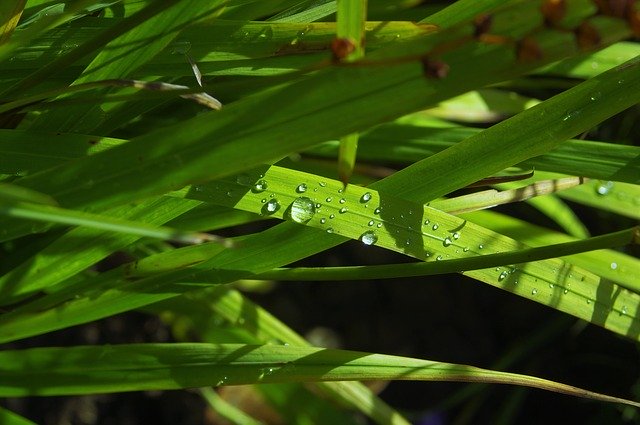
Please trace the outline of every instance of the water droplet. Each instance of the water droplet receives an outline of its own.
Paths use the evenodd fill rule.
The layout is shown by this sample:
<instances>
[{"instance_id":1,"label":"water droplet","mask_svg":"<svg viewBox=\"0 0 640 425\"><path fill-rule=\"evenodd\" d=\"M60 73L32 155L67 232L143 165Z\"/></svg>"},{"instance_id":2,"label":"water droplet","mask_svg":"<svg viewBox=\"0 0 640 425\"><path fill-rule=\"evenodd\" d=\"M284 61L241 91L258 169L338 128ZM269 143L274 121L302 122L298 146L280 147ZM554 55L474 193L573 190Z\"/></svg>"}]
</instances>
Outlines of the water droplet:
<instances>
[{"instance_id":1,"label":"water droplet","mask_svg":"<svg viewBox=\"0 0 640 425\"><path fill-rule=\"evenodd\" d=\"M326 218L321 218L320 221L321 224L325 224L326 222Z\"/></svg>"},{"instance_id":2,"label":"water droplet","mask_svg":"<svg viewBox=\"0 0 640 425\"><path fill-rule=\"evenodd\" d=\"M483 243L482 245L481 243L478 247L479 249L483 249L484 247Z\"/></svg>"},{"instance_id":3,"label":"water droplet","mask_svg":"<svg viewBox=\"0 0 640 425\"><path fill-rule=\"evenodd\" d=\"M362 234L360 238L362 242L366 245L372 245L376 243L378 239L377 235L372 231L367 231Z\"/></svg>"},{"instance_id":4,"label":"water droplet","mask_svg":"<svg viewBox=\"0 0 640 425\"><path fill-rule=\"evenodd\" d=\"M233 193L232 191L227 191L226 194L227 197L232 197Z\"/></svg>"},{"instance_id":5,"label":"water droplet","mask_svg":"<svg viewBox=\"0 0 640 425\"><path fill-rule=\"evenodd\" d=\"M332 219L336 218L335 217L335 214L330 214L329 218Z\"/></svg>"},{"instance_id":6,"label":"water droplet","mask_svg":"<svg viewBox=\"0 0 640 425\"><path fill-rule=\"evenodd\" d=\"M333 228L329 227L331 228L327 228L326 231L328 233L332 233L334 232Z\"/></svg>"},{"instance_id":7,"label":"water droplet","mask_svg":"<svg viewBox=\"0 0 640 425\"><path fill-rule=\"evenodd\" d=\"M446 247L450 246L452 244L452 240L448 237L445 237L443 241L443 245Z\"/></svg>"},{"instance_id":8,"label":"water droplet","mask_svg":"<svg viewBox=\"0 0 640 425\"><path fill-rule=\"evenodd\" d=\"M566 287L563 291L563 294L567 294L569 291Z\"/></svg>"},{"instance_id":9,"label":"water droplet","mask_svg":"<svg viewBox=\"0 0 640 425\"><path fill-rule=\"evenodd\" d=\"M332 202L332 198L330 197L328 197L324 200L328 203Z\"/></svg>"},{"instance_id":10,"label":"water droplet","mask_svg":"<svg viewBox=\"0 0 640 425\"><path fill-rule=\"evenodd\" d=\"M372 197L371 193L367 192L365 194L364 193L360 199L361 204L362 203L365 203L371 200L372 198Z\"/></svg>"},{"instance_id":11,"label":"water droplet","mask_svg":"<svg viewBox=\"0 0 640 425\"><path fill-rule=\"evenodd\" d=\"M553 283L549 283L549 288L552 289L554 288L554 284Z\"/></svg>"},{"instance_id":12,"label":"water droplet","mask_svg":"<svg viewBox=\"0 0 640 425\"><path fill-rule=\"evenodd\" d=\"M251 184L251 180L249 176L245 174L241 174L236 177L236 182L241 185L244 186L250 186Z\"/></svg>"},{"instance_id":13,"label":"water droplet","mask_svg":"<svg viewBox=\"0 0 640 425\"><path fill-rule=\"evenodd\" d=\"M343 193L344 189L341 188L340 190L339 188L337 192L339 193Z\"/></svg>"},{"instance_id":14,"label":"water droplet","mask_svg":"<svg viewBox=\"0 0 640 425\"><path fill-rule=\"evenodd\" d=\"M321 181L320 183L319 181L319 186L322 187L326 187L326 182Z\"/></svg>"},{"instance_id":15,"label":"water droplet","mask_svg":"<svg viewBox=\"0 0 640 425\"><path fill-rule=\"evenodd\" d=\"M429 219L425 219L424 221L424 225L428 225L430 222L430 220Z\"/></svg>"},{"instance_id":16,"label":"water droplet","mask_svg":"<svg viewBox=\"0 0 640 425\"><path fill-rule=\"evenodd\" d=\"M261 199L261 203L266 203L267 199L266 201L266 198L262 198L264 199Z\"/></svg>"},{"instance_id":17,"label":"water droplet","mask_svg":"<svg viewBox=\"0 0 640 425\"><path fill-rule=\"evenodd\" d=\"M265 208L268 213L273 213L277 211L280 207L280 206L277 200L275 199L271 199L265 204Z\"/></svg>"},{"instance_id":18,"label":"water droplet","mask_svg":"<svg viewBox=\"0 0 640 425\"><path fill-rule=\"evenodd\" d=\"M567 121L571 119L575 118L581 114L581 111L577 110L576 111L572 111L567 113L563 119L563 121Z\"/></svg>"},{"instance_id":19,"label":"water droplet","mask_svg":"<svg viewBox=\"0 0 640 425\"><path fill-rule=\"evenodd\" d=\"M508 274L506 271L502 271L499 275L498 277L498 281L502 281L507 278Z\"/></svg>"},{"instance_id":20,"label":"water droplet","mask_svg":"<svg viewBox=\"0 0 640 425\"><path fill-rule=\"evenodd\" d=\"M320 203L316 203L315 205L316 209L320 209L322 205Z\"/></svg>"},{"instance_id":21,"label":"water droplet","mask_svg":"<svg viewBox=\"0 0 640 425\"><path fill-rule=\"evenodd\" d=\"M347 201L346 200L345 198L341 198L339 201L340 204L343 204Z\"/></svg>"},{"instance_id":22,"label":"water droplet","mask_svg":"<svg viewBox=\"0 0 640 425\"><path fill-rule=\"evenodd\" d=\"M615 270L619 267L618 266L616 262L612 262L610 265L611 270Z\"/></svg>"},{"instance_id":23,"label":"water droplet","mask_svg":"<svg viewBox=\"0 0 640 425\"><path fill-rule=\"evenodd\" d=\"M291 205L290 216L292 220L298 223L306 223L312 218L315 213L315 205L313 201L307 197L300 197L295 199Z\"/></svg>"},{"instance_id":24,"label":"water droplet","mask_svg":"<svg viewBox=\"0 0 640 425\"><path fill-rule=\"evenodd\" d=\"M454 232L452 236L454 240L458 240L460 238L460 234L458 232Z\"/></svg>"},{"instance_id":25,"label":"water droplet","mask_svg":"<svg viewBox=\"0 0 640 425\"><path fill-rule=\"evenodd\" d=\"M599 195L604 196L609 194L613 188L614 186L614 182L610 181L605 181L607 182L600 181L596 188L596 193Z\"/></svg>"},{"instance_id":26,"label":"water droplet","mask_svg":"<svg viewBox=\"0 0 640 425\"><path fill-rule=\"evenodd\" d=\"M200 185L197 185L193 186L193 187L196 192L201 192L203 191L203 187Z\"/></svg>"},{"instance_id":27,"label":"water droplet","mask_svg":"<svg viewBox=\"0 0 640 425\"><path fill-rule=\"evenodd\" d=\"M369 228L370 227L374 225L374 220L370 220L368 223Z\"/></svg>"},{"instance_id":28,"label":"water droplet","mask_svg":"<svg viewBox=\"0 0 640 425\"><path fill-rule=\"evenodd\" d=\"M303 193L307 191L307 185L304 183L300 183L296 188L296 192L299 193Z\"/></svg>"},{"instance_id":29,"label":"water droplet","mask_svg":"<svg viewBox=\"0 0 640 425\"><path fill-rule=\"evenodd\" d=\"M626 315L627 313L627 307L626 305L622 307L621 311L621 315Z\"/></svg>"},{"instance_id":30,"label":"water droplet","mask_svg":"<svg viewBox=\"0 0 640 425\"><path fill-rule=\"evenodd\" d=\"M463 250L463 252L467 252L471 249L468 247L464 247Z\"/></svg>"},{"instance_id":31,"label":"water droplet","mask_svg":"<svg viewBox=\"0 0 640 425\"><path fill-rule=\"evenodd\" d=\"M382 223L378 223L376 226L377 228L381 228L382 227Z\"/></svg>"},{"instance_id":32,"label":"water droplet","mask_svg":"<svg viewBox=\"0 0 640 425\"><path fill-rule=\"evenodd\" d=\"M533 288L531 292L531 294L535 296L536 294L537 296L538 290L535 288Z\"/></svg>"},{"instance_id":33,"label":"water droplet","mask_svg":"<svg viewBox=\"0 0 640 425\"><path fill-rule=\"evenodd\" d=\"M587 298L586 301L586 302L588 305L591 304L591 300Z\"/></svg>"},{"instance_id":34,"label":"water droplet","mask_svg":"<svg viewBox=\"0 0 640 425\"><path fill-rule=\"evenodd\" d=\"M343 207L339 209L339 213L342 214L346 213L349 210L345 207Z\"/></svg>"},{"instance_id":35,"label":"water droplet","mask_svg":"<svg viewBox=\"0 0 640 425\"><path fill-rule=\"evenodd\" d=\"M260 180L256 182L253 187L252 192L256 193L260 193L265 191L268 187L268 185L266 181L264 180Z\"/></svg>"},{"instance_id":36,"label":"water droplet","mask_svg":"<svg viewBox=\"0 0 640 425\"><path fill-rule=\"evenodd\" d=\"M439 227L439 225L438 224L434 224L432 227L432 228L434 231L438 229Z\"/></svg>"},{"instance_id":37,"label":"water droplet","mask_svg":"<svg viewBox=\"0 0 640 425\"><path fill-rule=\"evenodd\" d=\"M443 259L442 255L438 255L436 258L437 261L441 261Z\"/></svg>"}]
</instances>

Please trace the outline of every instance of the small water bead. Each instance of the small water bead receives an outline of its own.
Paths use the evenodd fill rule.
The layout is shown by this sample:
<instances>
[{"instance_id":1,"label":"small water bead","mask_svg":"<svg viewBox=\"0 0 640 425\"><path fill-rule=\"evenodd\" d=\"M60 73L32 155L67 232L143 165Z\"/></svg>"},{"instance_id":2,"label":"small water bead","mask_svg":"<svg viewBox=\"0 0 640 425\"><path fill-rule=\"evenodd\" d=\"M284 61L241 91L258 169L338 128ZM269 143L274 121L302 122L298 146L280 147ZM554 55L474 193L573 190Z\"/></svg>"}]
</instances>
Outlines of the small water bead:
<instances>
[{"instance_id":1,"label":"small water bead","mask_svg":"<svg viewBox=\"0 0 640 425\"><path fill-rule=\"evenodd\" d=\"M609 194L613 188L614 186L614 182L610 181L603 182L601 181L596 188L596 193L599 195L604 196Z\"/></svg>"},{"instance_id":2,"label":"small water bead","mask_svg":"<svg viewBox=\"0 0 640 425\"><path fill-rule=\"evenodd\" d=\"M567 294L569 291L566 287L563 291L563 294Z\"/></svg>"},{"instance_id":3,"label":"small water bead","mask_svg":"<svg viewBox=\"0 0 640 425\"><path fill-rule=\"evenodd\" d=\"M328 197L324 200L329 203L332 202L332 198L330 197Z\"/></svg>"},{"instance_id":4,"label":"small water bead","mask_svg":"<svg viewBox=\"0 0 640 425\"><path fill-rule=\"evenodd\" d=\"M432 227L432 231L433 229L434 231L438 229L439 227L439 225L438 224L434 224Z\"/></svg>"},{"instance_id":5,"label":"small water bead","mask_svg":"<svg viewBox=\"0 0 640 425\"><path fill-rule=\"evenodd\" d=\"M345 207L343 207L339 209L339 213L342 214L346 213L349 210Z\"/></svg>"},{"instance_id":6,"label":"small water bead","mask_svg":"<svg viewBox=\"0 0 640 425\"><path fill-rule=\"evenodd\" d=\"M374 214L380 214L382 210L382 208L381 207L377 207L374 211Z\"/></svg>"},{"instance_id":7,"label":"small water bead","mask_svg":"<svg viewBox=\"0 0 640 425\"><path fill-rule=\"evenodd\" d=\"M265 206L267 212L269 213L273 213L277 211L280 207L280 206L277 200L276 199L272 199L268 201Z\"/></svg>"},{"instance_id":8,"label":"small water bead","mask_svg":"<svg viewBox=\"0 0 640 425\"><path fill-rule=\"evenodd\" d=\"M244 174L243 174L236 176L236 182L241 185L244 186L250 186L251 184L251 179L248 175Z\"/></svg>"},{"instance_id":9,"label":"small water bead","mask_svg":"<svg viewBox=\"0 0 640 425\"><path fill-rule=\"evenodd\" d=\"M616 262L612 262L610 265L611 270L615 270L619 267L618 266Z\"/></svg>"},{"instance_id":10,"label":"small water bead","mask_svg":"<svg viewBox=\"0 0 640 425\"><path fill-rule=\"evenodd\" d=\"M378 239L378 237L374 231L367 231L362 234L360 238L362 242L366 245L372 245L376 243Z\"/></svg>"},{"instance_id":11,"label":"small water bead","mask_svg":"<svg viewBox=\"0 0 640 425\"><path fill-rule=\"evenodd\" d=\"M442 255L438 255L436 258L437 261L441 261L443 259Z\"/></svg>"},{"instance_id":12,"label":"small water bead","mask_svg":"<svg viewBox=\"0 0 640 425\"><path fill-rule=\"evenodd\" d=\"M382 227L382 223L378 223L376 226L377 228L381 228Z\"/></svg>"},{"instance_id":13,"label":"small water bead","mask_svg":"<svg viewBox=\"0 0 640 425\"><path fill-rule=\"evenodd\" d=\"M374 225L374 220L370 220L368 223L369 228L370 227Z\"/></svg>"},{"instance_id":14,"label":"small water bead","mask_svg":"<svg viewBox=\"0 0 640 425\"><path fill-rule=\"evenodd\" d=\"M290 214L292 220L298 223L306 223L314 216L315 212L315 205L312 200L307 197L300 197L295 199L291 205Z\"/></svg>"},{"instance_id":15,"label":"small water bead","mask_svg":"<svg viewBox=\"0 0 640 425\"><path fill-rule=\"evenodd\" d=\"M425 219L424 221L424 225L428 225L430 222L430 220L429 219Z\"/></svg>"},{"instance_id":16,"label":"small water bead","mask_svg":"<svg viewBox=\"0 0 640 425\"><path fill-rule=\"evenodd\" d=\"M458 240L460 238L460 234L458 232L454 232L452 236L454 240Z\"/></svg>"},{"instance_id":17,"label":"small water bead","mask_svg":"<svg viewBox=\"0 0 640 425\"><path fill-rule=\"evenodd\" d=\"M326 182L321 181L320 183L319 181L319 186L322 187L326 187Z\"/></svg>"},{"instance_id":18,"label":"small water bead","mask_svg":"<svg viewBox=\"0 0 640 425\"><path fill-rule=\"evenodd\" d=\"M264 180L260 180L256 182L253 187L253 192L257 193L264 192L268 187L268 185L266 181Z\"/></svg>"},{"instance_id":19,"label":"small water bead","mask_svg":"<svg viewBox=\"0 0 640 425\"><path fill-rule=\"evenodd\" d=\"M330 214L329 218L332 219L336 218L335 217L335 214Z\"/></svg>"},{"instance_id":20,"label":"small water bead","mask_svg":"<svg viewBox=\"0 0 640 425\"><path fill-rule=\"evenodd\" d=\"M536 294L537 296L538 290L535 288L533 288L531 292L531 294L535 296Z\"/></svg>"},{"instance_id":21,"label":"small water bead","mask_svg":"<svg viewBox=\"0 0 640 425\"><path fill-rule=\"evenodd\" d=\"M232 191L227 191L226 194L227 197L232 197L233 193Z\"/></svg>"},{"instance_id":22,"label":"small water bead","mask_svg":"<svg viewBox=\"0 0 640 425\"><path fill-rule=\"evenodd\" d=\"M339 201L340 204L343 204L347 201L346 200L345 198L341 198Z\"/></svg>"},{"instance_id":23,"label":"small water bead","mask_svg":"<svg viewBox=\"0 0 640 425\"><path fill-rule=\"evenodd\" d=\"M344 189L338 189L337 193L338 192L339 193L343 193Z\"/></svg>"},{"instance_id":24,"label":"small water bead","mask_svg":"<svg viewBox=\"0 0 640 425\"><path fill-rule=\"evenodd\" d=\"M621 311L621 315L626 315L627 313L627 306L623 306Z\"/></svg>"},{"instance_id":25,"label":"small water bead","mask_svg":"<svg viewBox=\"0 0 640 425\"><path fill-rule=\"evenodd\" d=\"M266 203L267 201L266 197L265 199L264 197L262 200L261 198L261 203Z\"/></svg>"},{"instance_id":26,"label":"small water bead","mask_svg":"<svg viewBox=\"0 0 640 425\"><path fill-rule=\"evenodd\" d=\"M587 298L586 301L586 302L588 305L591 304L591 300Z\"/></svg>"},{"instance_id":27,"label":"small water bead","mask_svg":"<svg viewBox=\"0 0 640 425\"><path fill-rule=\"evenodd\" d=\"M502 271L499 275L498 277L498 281L502 281L506 279L508 277L508 273L506 271Z\"/></svg>"},{"instance_id":28,"label":"small water bead","mask_svg":"<svg viewBox=\"0 0 640 425\"><path fill-rule=\"evenodd\" d=\"M320 221L321 224L325 224L326 222L326 218L321 218Z\"/></svg>"},{"instance_id":29,"label":"small water bead","mask_svg":"<svg viewBox=\"0 0 640 425\"><path fill-rule=\"evenodd\" d=\"M362 203L365 203L371 200L372 198L372 197L371 193L367 192L365 194L364 193L360 199L361 204Z\"/></svg>"},{"instance_id":30,"label":"small water bead","mask_svg":"<svg viewBox=\"0 0 640 425\"><path fill-rule=\"evenodd\" d=\"M307 185L304 183L300 183L296 188L296 192L299 193L303 193L307 191Z\"/></svg>"},{"instance_id":31,"label":"small water bead","mask_svg":"<svg viewBox=\"0 0 640 425\"><path fill-rule=\"evenodd\" d=\"M478 245L479 250L480 249L483 249L485 247L483 246L485 245L482 244Z\"/></svg>"},{"instance_id":32,"label":"small water bead","mask_svg":"<svg viewBox=\"0 0 640 425\"><path fill-rule=\"evenodd\" d=\"M193 189L197 192L201 192L203 191L203 187L199 185L195 185L194 187L193 185Z\"/></svg>"},{"instance_id":33,"label":"small water bead","mask_svg":"<svg viewBox=\"0 0 640 425\"><path fill-rule=\"evenodd\" d=\"M333 228L329 227L331 228L327 228L326 231L328 233L332 233L334 232Z\"/></svg>"},{"instance_id":34,"label":"small water bead","mask_svg":"<svg viewBox=\"0 0 640 425\"><path fill-rule=\"evenodd\" d=\"M463 250L463 252L467 252L471 249L468 247L464 247Z\"/></svg>"},{"instance_id":35,"label":"small water bead","mask_svg":"<svg viewBox=\"0 0 640 425\"><path fill-rule=\"evenodd\" d=\"M316 203L315 205L316 209L320 209L322 205L320 203Z\"/></svg>"},{"instance_id":36,"label":"small water bead","mask_svg":"<svg viewBox=\"0 0 640 425\"><path fill-rule=\"evenodd\" d=\"M450 246L452 244L452 240L448 237L446 237L443 241L443 245L446 247Z\"/></svg>"}]
</instances>

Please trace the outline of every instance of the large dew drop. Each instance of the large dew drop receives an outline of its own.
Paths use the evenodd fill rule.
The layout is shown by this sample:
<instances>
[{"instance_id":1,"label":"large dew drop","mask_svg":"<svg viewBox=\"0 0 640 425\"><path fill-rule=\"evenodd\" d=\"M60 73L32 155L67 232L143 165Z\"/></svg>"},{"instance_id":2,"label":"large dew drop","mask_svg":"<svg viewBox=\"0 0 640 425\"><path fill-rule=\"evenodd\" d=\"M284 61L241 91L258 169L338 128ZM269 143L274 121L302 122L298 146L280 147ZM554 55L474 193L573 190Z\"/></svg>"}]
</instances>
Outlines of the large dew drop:
<instances>
[{"instance_id":1,"label":"large dew drop","mask_svg":"<svg viewBox=\"0 0 640 425\"><path fill-rule=\"evenodd\" d=\"M367 231L362 234L360 238L362 242L366 245L372 245L376 243L378 239L378 238L375 232L371 231Z\"/></svg>"},{"instance_id":2,"label":"large dew drop","mask_svg":"<svg viewBox=\"0 0 640 425\"><path fill-rule=\"evenodd\" d=\"M300 197L295 199L291 205L290 216L292 220L298 223L305 223L309 221L314 215L316 210L315 205L313 201L307 197Z\"/></svg>"},{"instance_id":3,"label":"large dew drop","mask_svg":"<svg viewBox=\"0 0 640 425\"><path fill-rule=\"evenodd\" d=\"M252 190L254 193L260 193L264 191L268 188L268 185L266 181L264 180L260 180L256 182L253 187Z\"/></svg>"}]
</instances>

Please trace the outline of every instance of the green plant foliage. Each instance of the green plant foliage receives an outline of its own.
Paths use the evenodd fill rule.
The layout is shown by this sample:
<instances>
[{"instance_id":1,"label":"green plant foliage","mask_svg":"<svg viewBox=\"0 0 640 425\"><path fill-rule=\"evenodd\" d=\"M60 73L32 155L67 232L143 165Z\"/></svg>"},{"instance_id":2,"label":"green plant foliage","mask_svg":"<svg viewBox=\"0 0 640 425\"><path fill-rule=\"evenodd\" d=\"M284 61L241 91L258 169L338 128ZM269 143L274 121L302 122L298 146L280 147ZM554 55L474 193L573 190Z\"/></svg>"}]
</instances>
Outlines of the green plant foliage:
<instances>
[{"instance_id":1,"label":"green plant foliage","mask_svg":"<svg viewBox=\"0 0 640 425\"><path fill-rule=\"evenodd\" d=\"M395 408L362 381L441 381L515 385L520 388L490 420L505 422L532 388L586 398L622 419L639 418L637 396L629 385L612 396L539 377L546 369L506 372L515 359L525 359L574 321L600 326L606 338L628 345L640 341L639 229L640 171L637 118L640 95L640 47L630 38L639 33L640 11L634 2L578 0L459 0L446 7L415 1L282 0L62 1L3 1L0 16L0 397L63 396L135 391L196 388L204 406L232 423L264 423L255 411L225 398L224 387L244 384L251 399L285 423L362 423L362 415L379 424L409 424L428 412L453 411L469 398L483 401L473 386L415 412ZM339 281L414 278L416 282L436 282L446 273L500 290L514 303L532 301L566 315L565 321L534 332L531 340L508 350L493 369L370 352L351 351L352 347L315 346L294 330L303 325L283 322L244 293L249 288L272 292L275 282ZM70 332L135 310L162 321L177 342L101 341L62 348L51 340L54 331ZM351 240L374 259L378 252L412 258L411 264L350 265L343 253L317 268L297 265ZM0 423L31 423L29 414L0 408ZM471 421L477 407L465 408L458 422ZM357 301L345 299L345 310Z\"/></svg>"}]
</instances>

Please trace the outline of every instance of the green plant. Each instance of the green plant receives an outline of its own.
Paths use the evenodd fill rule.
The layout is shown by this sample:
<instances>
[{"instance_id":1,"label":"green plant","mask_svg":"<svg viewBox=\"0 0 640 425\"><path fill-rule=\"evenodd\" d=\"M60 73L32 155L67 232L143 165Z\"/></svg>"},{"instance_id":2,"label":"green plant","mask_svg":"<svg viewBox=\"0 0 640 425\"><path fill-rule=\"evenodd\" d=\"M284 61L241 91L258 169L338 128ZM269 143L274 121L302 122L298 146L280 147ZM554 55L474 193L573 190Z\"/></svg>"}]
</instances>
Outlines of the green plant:
<instances>
[{"instance_id":1,"label":"green plant","mask_svg":"<svg viewBox=\"0 0 640 425\"><path fill-rule=\"evenodd\" d=\"M0 278L0 342L7 344L134 310L156 314L173 324L176 343L161 343L25 348L9 345L0 353L0 396L14 397L257 384L285 418L295 410L291 403L273 401L297 394L298 383L316 382L314 389L344 406L360 410L377 423L407 423L405 418L359 383L342 381L387 380L457 381L517 384L638 407L638 403L530 376L415 359L310 347L304 339L228 284L244 280L333 280L432 275L456 272L602 327L612 334L636 342L640 336L638 259L613 249L639 241L637 226L590 238L588 228L562 199L638 220L638 147L601 141L569 140L635 105L640 98L639 45L625 41L640 24L634 1L618 12L613 2L461 0L448 7L421 8L410 2L250 1L134 1L4 2L4 44L0 44L0 139L2 274ZM322 268L284 267L345 242L351 238L420 260L411 264ZM513 217L481 209L522 200L556 221L565 234ZM308 412L325 411L327 421L354 421L345 412L309 391L303 398ZM205 388L201 395L222 414L241 424L254 421ZM249 222L255 225L243 235L224 238L210 233ZM94 266L117 252L127 257L104 272ZM456 192L484 180L501 191ZM466 124L474 113L495 124L482 130ZM286 221L269 228L259 227L266 218ZM382 165L406 167L385 177ZM381 22L364 20L366 8Z\"/></svg>"}]
</instances>

